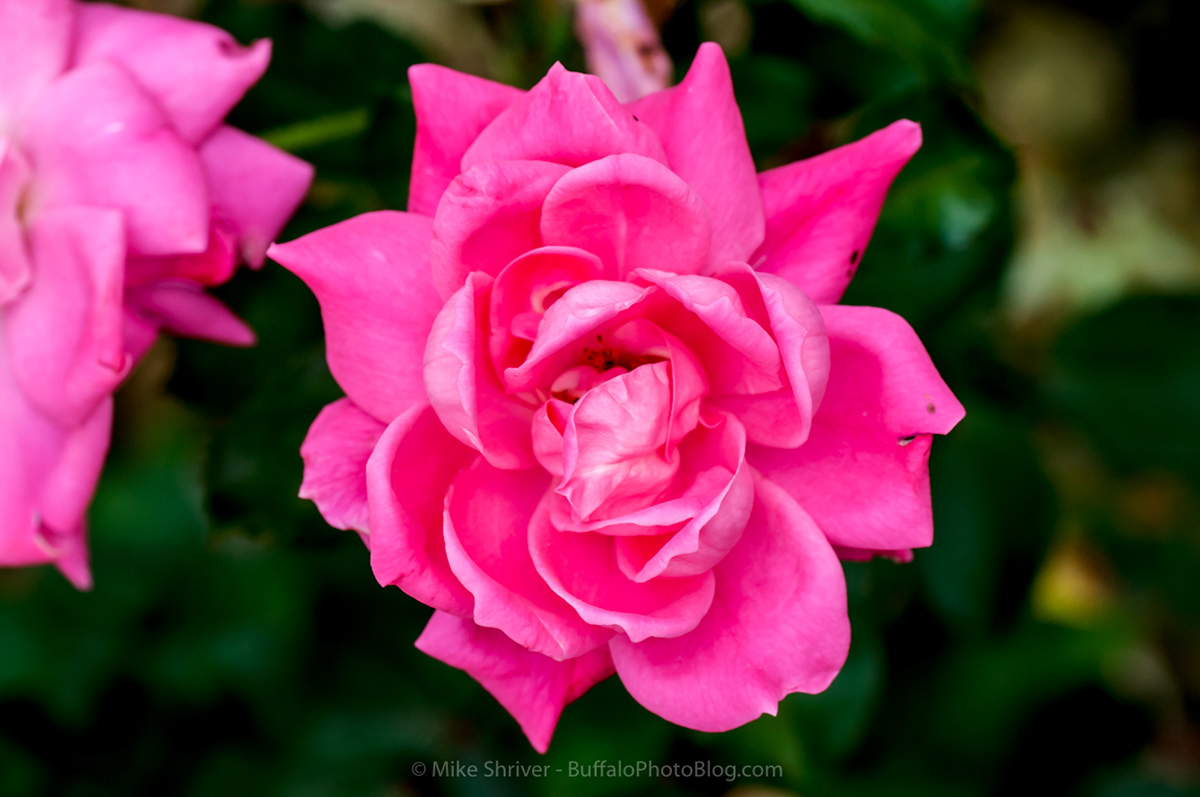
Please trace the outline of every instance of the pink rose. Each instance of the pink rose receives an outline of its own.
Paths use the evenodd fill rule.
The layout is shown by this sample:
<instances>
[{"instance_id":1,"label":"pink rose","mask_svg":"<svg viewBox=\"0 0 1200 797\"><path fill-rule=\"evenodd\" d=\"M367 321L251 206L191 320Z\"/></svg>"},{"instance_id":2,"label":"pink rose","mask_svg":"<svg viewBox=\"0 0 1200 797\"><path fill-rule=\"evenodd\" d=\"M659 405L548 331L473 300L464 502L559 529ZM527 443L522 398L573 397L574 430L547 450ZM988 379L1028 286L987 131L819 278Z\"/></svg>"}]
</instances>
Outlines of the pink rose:
<instances>
[{"instance_id":1,"label":"pink rose","mask_svg":"<svg viewBox=\"0 0 1200 797\"><path fill-rule=\"evenodd\" d=\"M774 710L785 694L826 689L846 659L850 634L839 551L854 559L881 552L899 557L932 541L927 463L931 434L947 432L964 414L906 321L885 310L835 305L860 261L889 183L921 143L918 125L904 120L838 151L756 175L721 49L704 45L683 84L622 106L598 78L555 67L528 94L430 65L410 70L418 126L409 211L367 214L271 250L271 256L305 279L322 304L331 370L348 395L320 413L302 449L306 467L303 489L333 526L357 530L369 546L375 576L438 610L416 644L427 653L472 674L514 715L536 748L544 752L563 706L615 670L637 701L672 722L706 731L728 730Z\"/></svg>"},{"instance_id":2,"label":"pink rose","mask_svg":"<svg viewBox=\"0 0 1200 797\"><path fill-rule=\"evenodd\" d=\"M162 330L239 345L253 343L253 332L203 289L227 281L239 259L260 266L270 243L304 196L311 178L310 166L222 123L225 114L263 73L271 54L268 41L240 48L227 33L203 24L106 5L59 0L0 0L0 565L55 564L79 588L91 585L83 518L108 448L113 391Z\"/></svg>"}]
</instances>

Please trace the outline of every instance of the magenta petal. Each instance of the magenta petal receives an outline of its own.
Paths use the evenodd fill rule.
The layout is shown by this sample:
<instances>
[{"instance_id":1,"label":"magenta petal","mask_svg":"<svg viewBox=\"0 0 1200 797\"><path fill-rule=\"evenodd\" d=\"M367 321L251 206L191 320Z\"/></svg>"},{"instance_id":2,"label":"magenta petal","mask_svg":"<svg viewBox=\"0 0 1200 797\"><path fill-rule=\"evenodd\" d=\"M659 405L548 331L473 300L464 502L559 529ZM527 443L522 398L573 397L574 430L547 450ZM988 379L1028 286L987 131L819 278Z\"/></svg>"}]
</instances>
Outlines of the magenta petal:
<instances>
[{"instance_id":1,"label":"magenta petal","mask_svg":"<svg viewBox=\"0 0 1200 797\"><path fill-rule=\"evenodd\" d=\"M927 463L932 434L946 434L963 416L965 411L938 374L915 332L902 318L885 310L870 307L822 306L831 347L831 373L825 399L814 420L812 435L802 447L791 451L755 445L747 455L751 463L800 502L835 546L885 551L927 546L933 539Z\"/></svg>"},{"instance_id":2,"label":"magenta petal","mask_svg":"<svg viewBox=\"0 0 1200 797\"><path fill-rule=\"evenodd\" d=\"M554 593L536 570L530 552L530 521L539 502L551 483L547 473L535 468L518 471L497 470L480 458L457 475L446 502L444 531L447 557L454 574L475 597L473 619L477 624L500 630L521 646L560 661L570 659L601 646L613 635L611 631L585 623L573 608Z\"/></svg>"},{"instance_id":3,"label":"magenta petal","mask_svg":"<svg viewBox=\"0 0 1200 797\"><path fill-rule=\"evenodd\" d=\"M112 63L100 62L72 70L49 87L35 104L22 131L21 144L36 169L35 208L74 204L116 208L124 212L130 249L139 254L158 255L205 251L208 245L210 207L205 177L196 151L178 135L160 109L127 72Z\"/></svg>"},{"instance_id":4,"label":"magenta petal","mask_svg":"<svg viewBox=\"0 0 1200 797\"><path fill-rule=\"evenodd\" d=\"M921 145L920 125L907 120L901 120L852 144L763 173L760 182L766 215L766 237L753 262L760 271L774 273L798 285L817 304L837 303L863 257L890 183Z\"/></svg>"},{"instance_id":5,"label":"magenta petal","mask_svg":"<svg viewBox=\"0 0 1200 797\"><path fill-rule=\"evenodd\" d=\"M105 61L117 63L130 72L166 113L181 136L189 142L198 142L211 132L264 72L271 57L271 43L263 39L244 49L225 31L209 25L159 13L152 13L97 3L79 3L74 54L76 66Z\"/></svg>"},{"instance_id":6,"label":"magenta petal","mask_svg":"<svg viewBox=\"0 0 1200 797\"><path fill-rule=\"evenodd\" d=\"M492 281L484 275L472 272L465 284L445 305L434 321L424 353L424 383L429 402L448 431L461 442L479 451L496 467L509 469L530 467L535 464L530 429L534 406L506 393L492 364L488 350L487 330Z\"/></svg>"},{"instance_id":7,"label":"magenta petal","mask_svg":"<svg viewBox=\"0 0 1200 797\"><path fill-rule=\"evenodd\" d=\"M6 0L0 4L0 130L12 130L32 102L67 66L75 12L78 6L73 0Z\"/></svg>"},{"instance_id":8,"label":"magenta petal","mask_svg":"<svg viewBox=\"0 0 1200 797\"><path fill-rule=\"evenodd\" d=\"M635 120L632 113L621 105L599 77L569 71L556 63L544 78L527 93L517 99L483 130L463 155L462 171L482 162L508 160L542 160L574 167L614 154L627 153L642 155L665 164L667 160L661 144L649 127Z\"/></svg>"},{"instance_id":9,"label":"magenta petal","mask_svg":"<svg viewBox=\"0 0 1200 797\"><path fill-rule=\"evenodd\" d=\"M6 309L7 342L16 381L31 403L48 417L68 427L78 424L93 413L98 403L114 390L132 366L123 346L123 276L125 253L121 216L116 211L87 208L61 208L43 213L31 232L31 248L35 271L33 282L21 298Z\"/></svg>"},{"instance_id":10,"label":"magenta petal","mask_svg":"<svg viewBox=\"0 0 1200 797\"><path fill-rule=\"evenodd\" d=\"M284 244L271 246L269 256L302 278L319 299L325 326L327 355L332 374L355 404L386 424L409 408L426 403L421 365L429 333L441 304L430 282L429 261L430 219L413 214L389 211L364 214Z\"/></svg>"},{"instance_id":11,"label":"magenta petal","mask_svg":"<svg viewBox=\"0 0 1200 797\"><path fill-rule=\"evenodd\" d=\"M257 339L252 329L217 299L207 294L200 285L182 280L164 280L128 290L126 294L126 308L154 326L163 328L179 336L208 340L232 346L253 346Z\"/></svg>"},{"instance_id":12,"label":"magenta petal","mask_svg":"<svg viewBox=\"0 0 1200 797\"><path fill-rule=\"evenodd\" d=\"M505 109L525 93L518 89L431 64L421 64L410 67L408 73L417 120L417 128L408 206L410 212L433 216L443 194L452 181L462 172L461 163L463 155L481 131Z\"/></svg>"},{"instance_id":13,"label":"magenta petal","mask_svg":"<svg viewBox=\"0 0 1200 797\"><path fill-rule=\"evenodd\" d=\"M433 283L442 299L447 298L462 286L468 273L479 271L494 277L515 258L542 245L539 223L543 202L553 186L567 171L567 167L536 161L514 161L482 164L457 177L445 191L433 222L432 255Z\"/></svg>"},{"instance_id":14,"label":"magenta petal","mask_svg":"<svg viewBox=\"0 0 1200 797\"><path fill-rule=\"evenodd\" d=\"M697 273L708 264L711 227L706 208L694 191L667 167L651 159L635 154L611 155L573 170L560 179L546 198L541 217L541 239L547 245L575 246L595 253L619 278L638 268L655 268L677 273Z\"/></svg>"},{"instance_id":15,"label":"magenta petal","mask_svg":"<svg viewBox=\"0 0 1200 797\"><path fill-rule=\"evenodd\" d=\"M770 330L781 356L787 381L782 390L753 395L729 395L717 397L713 404L735 413L744 425L751 442L790 448L801 445L809 436L813 417L824 396L830 365L829 345L820 311L806 295L794 285L777 276L755 272L744 265L731 265L721 277L739 290L743 300Z\"/></svg>"},{"instance_id":16,"label":"magenta petal","mask_svg":"<svg viewBox=\"0 0 1200 797\"><path fill-rule=\"evenodd\" d=\"M0 308L24 291L29 282L31 269L21 221L18 215L23 192L26 187L30 172L28 166L12 144L10 139L0 137Z\"/></svg>"},{"instance_id":17,"label":"magenta petal","mask_svg":"<svg viewBox=\"0 0 1200 797\"><path fill-rule=\"evenodd\" d=\"M620 631L636 642L652 637L678 637L694 629L708 610L713 600L714 578L710 571L683 577L649 579L640 583L629 578L619 566L615 547L618 539L603 534L560 531L553 527L548 502L543 502L529 525L529 548L538 573L555 593L570 605L586 623Z\"/></svg>"},{"instance_id":18,"label":"magenta petal","mask_svg":"<svg viewBox=\"0 0 1200 797\"><path fill-rule=\"evenodd\" d=\"M409 410L397 418L387 427L367 462L366 473L372 570L381 585L395 585L414 598L438 609L462 616L470 616L474 599L452 573L447 560L443 531L443 510L446 493L460 470L477 458L476 453L450 437L429 407L419 406Z\"/></svg>"},{"instance_id":19,"label":"magenta petal","mask_svg":"<svg viewBox=\"0 0 1200 797\"><path fill-rule=\"evenodd\" d=\"M546 752L559 717L564 707L613 673L611 657L606 647L601 647L575 658L559 661L525 649L500 632L443 612L436 612L415 644L419 650L451 666L464 670L490 693L513 715L535 749L542 754Z\"/></svg>"},{"instance_id":20,"label":"magenta petal","mask_svg":"<svg viewBox=\"0 0 1200 797\"><path fill-rule=\"evenodd\" d=\"M369 543L368 502L366 475L367 462L386 427L374 418L361 410L348 399L340 399L324 408L313 423L300 450L305 466L299 497L314 501L326 521L335 528L357 531Z\"/></svg>"},{"instance_id":21,"label":"magenta petal","mask_svg":"<svg viewBox=\"0 0 1200 797\"><path fill-rule=\"evenodd\" d=\"M790 692L820 692L828 686L845 662L850 640L845 585L840 562L816 525L786 493L766 480L757 480L755 506L741 540L716 568L716 592L712 607L695 630L676 639L649 639L639 644L618 636L609 644L617 672L631 695L649 710L676 724L702 731L722 732L744 724L764 713L775 714L778 702Z\"/></svg>"},{"instance_id":22,"label":"magenta petal","mask_svg":"<svg viewBox=\"0 0 1200 797\"><path fill-rule=\"evenodd\" d=\"M712 222L712 262L747 261L764 239L764 212L757 174L748 146L727 63L719 45L704 42L700 47L686 77L679 85L648 96L628 106L630 111L653 130L661 141L671 167L703 200ZM651 267L673 270L664 265Z\"/></svg>"},{"instance_id":23,"label":"magenta petal","mask_svg":"<svg viewBox=\"0 0 1200 797\"><path fill-rule=\"evenodd\" d=\"M255 267L262 266L268 246L275 240L306 194L313 175L313 166L276 148L260 139L228 126L220 126L200 147L199 154L207 177L214 216L229 226L238 239L238 252L245 261Z\"/></svg>"},{"instance_id":24,"label":"magenta petal","mask_svg":"<svg viewBox=\"0 0 1200 797\"><path fill-rule=\"evenodd\" d=\"M0 566L54 563L81 590L91 586L83 517L97 482L109 444L112 414L112 398L104 398L78 426L63 427L50 421L30 406L11 376L7 342L0 331L0 461L10 465L0 471Z\"/></svg>"}]
</instances>

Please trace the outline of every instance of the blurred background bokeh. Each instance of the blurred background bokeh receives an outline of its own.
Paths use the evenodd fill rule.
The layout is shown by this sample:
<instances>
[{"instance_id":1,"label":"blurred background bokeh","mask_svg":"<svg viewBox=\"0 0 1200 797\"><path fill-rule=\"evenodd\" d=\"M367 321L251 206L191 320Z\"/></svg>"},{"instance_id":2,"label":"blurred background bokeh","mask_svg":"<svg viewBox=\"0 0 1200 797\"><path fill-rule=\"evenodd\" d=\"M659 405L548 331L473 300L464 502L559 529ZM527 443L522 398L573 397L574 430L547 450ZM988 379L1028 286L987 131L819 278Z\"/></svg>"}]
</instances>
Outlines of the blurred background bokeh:
<instances>
[{"instance_id":1,"label":"blurred background bokeh","mask_svg":"<svg viewBox=\"0 0 1200 797\"><path fill-rule=\"evenodd\" d=\"M678 729L639 708L613 678L567 708L548 756L539 760L506 713L469 676L426 658L411 646L430 612L395 589L377 587L358 537L328 528L312 505L297 498L300 440L321 406L339 395L324 363L318 307L299 281L277 266L241 274L220 294L258 329L261 345L244 351L191 342L160 343L119 395L115 446L91 513L96 590L79 595L51 568L0 571L0 795L555 795L963 795L1049 794L1088 797L1175 797L1200 793L1200 128L1195 0L1015 2L932 0L651 0L647 5L680 76L704 39L726 48L755 160L766 169L848 142L903 116L922 122L926 145L898 178L846 302L893 308L914 325L969 415L931 454L937 542L910 563L846 564L855 637L847 666L826 694L789 696L775 716L719 736ZM404 208L414 129L406 66L428 60L527 87L555 61L584 68L566 0L137 0L136 5L207 19L243 40L274 38L274 63L230 120L315 163L318 179L285 239L376 208ZM781 765L782 777L567 779L567 761ZM544 762L565 773L539 779L417 777L414 762Z\"/></svg>"}]
</instances>

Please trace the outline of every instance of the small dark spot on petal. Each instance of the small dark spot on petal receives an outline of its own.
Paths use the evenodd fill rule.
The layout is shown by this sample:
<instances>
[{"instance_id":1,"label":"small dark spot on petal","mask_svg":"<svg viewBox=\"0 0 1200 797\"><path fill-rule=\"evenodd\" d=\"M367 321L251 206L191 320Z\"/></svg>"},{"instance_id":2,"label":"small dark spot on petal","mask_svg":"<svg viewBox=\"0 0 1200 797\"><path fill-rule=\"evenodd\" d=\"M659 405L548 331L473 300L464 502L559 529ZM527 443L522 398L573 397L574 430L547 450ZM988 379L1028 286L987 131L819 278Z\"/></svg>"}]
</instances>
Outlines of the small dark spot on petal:
<instances>
[{"instance_id":1,"label":"small dark spot on petal","mask_svg":"<svg viewBox=\"0 0 1200 797\"><path fill-rule=\"evenodd\" d=\"M856 249L852 253L850 257L850 262L852 265L856 265L859 259L860 255L860 250Z\"/></svg>"},{"instance_id":2,"label":"small dark spot on petal","mask_svg":"<svg viewBox=\"0 0 1200 797\"><path fill-rule=\"evenodd\" d=\"M598 342L603 343L603 336L600 334L596 334L596 338Z\"/></svg>"},{"instance_id":3,"label":"small dark spot on petal","mask_svg":"<svg viewBox=\"0 0 1200 797\"><path fill-rule=\"evenodd\" d=\"M640 123L640 120L637 115L632 115L632 117L634 121L639 121Z\"/></svg>"},{"instance_id":4,"label":"small dark spot on petal","mask_svg":"<svg viewBox=\"0 0 1200 797\"><path fill-rule=\"evenodd\" d=\"M931 402L928 403L926 408L928 412L932 414L936 412L936 406Z\"/></svg>"}]
</instances>

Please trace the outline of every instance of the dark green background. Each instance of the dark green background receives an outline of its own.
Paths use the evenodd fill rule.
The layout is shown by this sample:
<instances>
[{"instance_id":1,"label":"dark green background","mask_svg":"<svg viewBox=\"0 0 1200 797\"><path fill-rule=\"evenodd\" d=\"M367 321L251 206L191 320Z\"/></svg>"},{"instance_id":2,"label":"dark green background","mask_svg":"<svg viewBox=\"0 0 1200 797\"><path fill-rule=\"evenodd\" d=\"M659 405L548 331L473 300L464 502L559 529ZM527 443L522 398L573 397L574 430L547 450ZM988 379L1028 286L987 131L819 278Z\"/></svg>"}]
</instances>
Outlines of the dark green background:
<instances>
[{"instance_id":1,"label":"dark green background","mask_svg":"<svg viewBox=\"0 0 1200 797\"><path fill-rule=\"evenodd\" d=\"M931 465L938 542L910 564L846 564L855 640L845 669L826 694L789 696L778 713L721 736L678 729L638 707L613 678L567 708L548 756L537 757L506 713L468 676L421 655L412 646L430 611L396 590L377 587L358 537L331 529L297 493L301 473L298 445L321 406L340 395L324 363L318 307L300 282L277 266L243 273L219 292L261 335L257 349L231 350L189 341L159 345L119 396L115 444L91 514L96 590L79 595L49 568L0 572L0 795L133 795L724 794L737 785L720 779L440 779L412 774L416 762L543 762L565 771L571 761L782 765L784 777L738 781L806 795L921 795L1057 794L1093 797L1164 797L1194 793L1200 762L1200 512L1200 296L1136 294L1034 332L1012 328L1001 310L1001 282L1015 237L1014 156L981 119L972 62L978 43L1007 11L962 0L781 0L753 3L754 39L731 63L751 145L763 169L822 151L905 116L922 122L926 145L897 180L847 302L891 307L913 323L969 415L949 437L935 441ZM211 0L202 16L244 40L273 37L276 56L266 77L231 116L231 122L287 146L317 165L317 183L285 240L370 209L403 208L415 125L404 70L431 55L367 22L330 31L296 3ZM1080 3L1075 6L1118 40L1134 78L1133 139L1163 122L1195 132L1194 6L1187 3ZM516 0L479 11L508 56L513 79L529 86L556 60L583 68L567 5ZM685 0L665 24L664 39L681 75L701 37L697 3ZM1052 596L1078 570L1101 596L1075 609Z\"/></svg>"}]
</instances>

